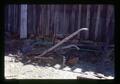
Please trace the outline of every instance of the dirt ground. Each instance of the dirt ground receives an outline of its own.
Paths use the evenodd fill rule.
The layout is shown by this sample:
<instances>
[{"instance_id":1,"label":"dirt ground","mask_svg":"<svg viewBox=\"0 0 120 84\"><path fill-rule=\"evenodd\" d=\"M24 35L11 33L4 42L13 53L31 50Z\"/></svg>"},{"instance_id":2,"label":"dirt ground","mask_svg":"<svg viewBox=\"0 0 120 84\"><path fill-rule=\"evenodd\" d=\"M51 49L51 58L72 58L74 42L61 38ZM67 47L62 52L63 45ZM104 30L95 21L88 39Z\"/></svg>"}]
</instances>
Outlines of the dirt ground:
<instances>
[{"instance_id":1,"label":"dirt ground","mask_svg":"<svg viewBox=\"0 0 120 84\"><path fill-rule=\"evenodd\" d=\"M84 71L82 67L75 67L78 65L74 66L74 69L72 70L73 69L67 66L65 68L61 69L56 68L57 64L55 67L43 66L45 67L41 66L35 66L30 64L26 65L22 64L24 63L18 62L14 62L14 57L5 56L4 63L5 67L4 71L5 69L4 77L5 75L5 79L77 79L77 76L89 78L94 79L114 79L114 76L108 75L110 76L105 76L105 75L100 73L96 73L93 71L91 70L93 69ZM83 67L87 65L84 64L80 64L84 66Z\"/></svg>"}]
</instances>

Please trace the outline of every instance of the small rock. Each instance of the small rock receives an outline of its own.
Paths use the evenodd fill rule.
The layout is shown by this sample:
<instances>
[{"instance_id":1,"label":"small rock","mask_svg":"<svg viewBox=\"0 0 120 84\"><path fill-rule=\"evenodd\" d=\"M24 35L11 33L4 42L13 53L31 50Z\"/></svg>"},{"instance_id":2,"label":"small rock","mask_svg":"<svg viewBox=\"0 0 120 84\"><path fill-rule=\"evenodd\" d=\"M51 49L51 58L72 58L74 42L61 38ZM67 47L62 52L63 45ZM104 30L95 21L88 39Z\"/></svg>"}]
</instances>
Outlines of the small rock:
<instances>
[{"instance_id":1,"label":"small rock","mask_svg":"<svg viewBox=\"0 0 120 84\"><path fill-rule=\"evenodd\" d=\"M54 66L54 68L59 69L60 69L61 65L57 64Z\"/></svg>"},{"instance_id":2,"label":"small rock","mask_svg":"<svg viewBox=\"0 0 120 84\"><path fill-rule=\"evenodd\" d=\"M71 69L71 68L67 66L68 67L63 68L63 70L68 71L72 70Z\"/></svg>"},{"instance_id":3,"label":"small rock","mask_svg":"<svg viewBox=\"0 0 120 84\"><path fill-rule=\"evenodd\" d=\"M10 54L7 56L11 56L11 57L15 55Z\"/></svg>"},{"instance_id":4,"label":"small rock","mask_svg":"<svg viewBox=\"0 0 120 84\"><path fill-rule=\"evenodd\" d=\"M103 74L99 73L95 75L100 78L105 78L105 76Z\"/></svg>"},{"instance_id":5,"label":"small rock","mask_svg":"<svg viewBox=\"0 0 120 84\"><path fill-rule=\"evenodd\" d=\"M9 57L8 60L8 62L15 62L15 58L13 57Z\"/></svg>"},{"instance_id":6,"label":"small rock","mask_svg":"<svg viewBox=\"0 0 120 84\"><path fill-rule=\"evenodd\" d=\"M50 67L50 64L49 63L46 65Z\"/></svg>"},{"instance_id":7,"label":"small rock","mask_svg":"<svg viewBox=\"0 0 120 84\"><path fill-rule=\"evenodd\" d=\"M85 74L90 75L94 75L94 72L88 71L86 71Z\"/></svg>"},{"instance_id":8,"label":"small rock","mask_svg":"<svg viewBox=\"0 0 120 84\"><path fill-rule=\"evenodd\" d=\"M73 69L73 72L82 72L82 69L78 68L77 67L74 71Z\"/></svg>"},{"instance_id":9,"label":"small rock","mask_svg":"<svg viewBox=\"0 0 120 84\"><path fill-rule=\"evenodd\" d=\"M114 77L110 76L108 76L107 79L114 79Z\"/></svg>"}]
</instances>

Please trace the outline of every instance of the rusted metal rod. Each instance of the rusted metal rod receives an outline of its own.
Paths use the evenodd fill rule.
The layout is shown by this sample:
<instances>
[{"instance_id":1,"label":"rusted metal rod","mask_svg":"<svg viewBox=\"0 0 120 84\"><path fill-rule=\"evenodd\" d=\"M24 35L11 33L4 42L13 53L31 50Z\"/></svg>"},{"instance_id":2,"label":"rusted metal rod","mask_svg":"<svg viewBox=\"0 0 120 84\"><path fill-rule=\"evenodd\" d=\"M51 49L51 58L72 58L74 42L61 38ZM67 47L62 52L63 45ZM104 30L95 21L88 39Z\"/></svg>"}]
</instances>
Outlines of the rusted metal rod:
<instances>
[{"instance_id":1,"label":"rusted metal rod","mask_svg":"<svg viewBox=\"0 0 120 84\"><path fill-rule=\"evenodd\" d=\"M49 52L53 50L64 43L65 42L67 41L76 35L81 31L86 30L87 32L88 28L82 28L80 29L79 29L67 37L65 38L61 41L52 47L42 53L43 54L37 55L39 56L43 56L47 54Z\"/></svg>"}]
</instances>

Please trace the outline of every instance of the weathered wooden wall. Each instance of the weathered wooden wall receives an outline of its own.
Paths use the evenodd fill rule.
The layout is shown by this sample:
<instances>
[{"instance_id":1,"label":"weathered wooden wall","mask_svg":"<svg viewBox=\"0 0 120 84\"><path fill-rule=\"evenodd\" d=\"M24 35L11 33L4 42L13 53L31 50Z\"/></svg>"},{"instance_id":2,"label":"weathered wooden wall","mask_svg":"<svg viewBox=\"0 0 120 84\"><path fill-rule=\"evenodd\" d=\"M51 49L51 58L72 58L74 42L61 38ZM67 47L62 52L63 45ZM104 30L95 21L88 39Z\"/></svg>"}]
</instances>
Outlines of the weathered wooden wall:
<instances>
[{"instance_id":1,"label":"weathered wooden wall","mask_svg":"<svg viewBox=\"0 0 120 84\"><path fill-rule=\"evenodd\" d=\"M82 32L78 35L78 37L84 40L85 39L102 42L110 41L108 42L113 43L114 41L114 6L110 5L96 5L98 4L92 5L79 5L75 4L77 5L27 5L27 29L28 33L31 33L39 35L48 35L53 34L53 36L56 36L56 34L70 34L80 28L85 27L89 28L89 32L86 33ZM5 31L12 32L17 32L19 35L20 33L20 5L7 5L5 8Z\"/></svg>"}]
</instances>

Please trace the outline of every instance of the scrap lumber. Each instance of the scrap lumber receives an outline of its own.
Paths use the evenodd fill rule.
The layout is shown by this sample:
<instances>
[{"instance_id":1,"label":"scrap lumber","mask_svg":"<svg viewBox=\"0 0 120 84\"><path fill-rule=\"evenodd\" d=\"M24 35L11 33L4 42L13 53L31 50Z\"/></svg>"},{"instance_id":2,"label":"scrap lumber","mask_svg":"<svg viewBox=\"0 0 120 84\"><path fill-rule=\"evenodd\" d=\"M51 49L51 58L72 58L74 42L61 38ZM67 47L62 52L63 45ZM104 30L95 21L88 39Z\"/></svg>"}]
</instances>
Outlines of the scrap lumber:
<instances>
[{"instance_id":1,"label":"scrap lumber","mask_svg":"<svg viewBox=\"0 0 120 84\"><path fill-rule=\"evenodd\" d=\"M69 48L74 47L78 50L80 50L80 49L77 45L73 44L67 46L65 46L60 49L65 49Z\"/></svg>"},{"instance_id":2,"label":"scrap lumber","mask_svg":"<svg viewBox=\"0 0 120 84\"><path fill-rule=\"evenodd\" d=\"M37 55L39 56L43 56L47 54L49 52L53 50L64 43L65 42L67 41L76 35L81 31L86 30L88 30L88 28L83 28L79 29L67 37L65 38L61 41L52 47L42 53L43 54Z\"/></svg>"},{"instance_id":3,"label":"scrap lumber","mask_svg":"<svg viewBox=\"0 0 120 84\"><path fill-rule=\"evenodd\" d=\"M90 78L87 77L77 76L77 79L83 79L87 80L85 79L91 80L95 80L95 78ZM98 78L96 78L96 79L100 79Z\"/></svg>"}]
</instances>

